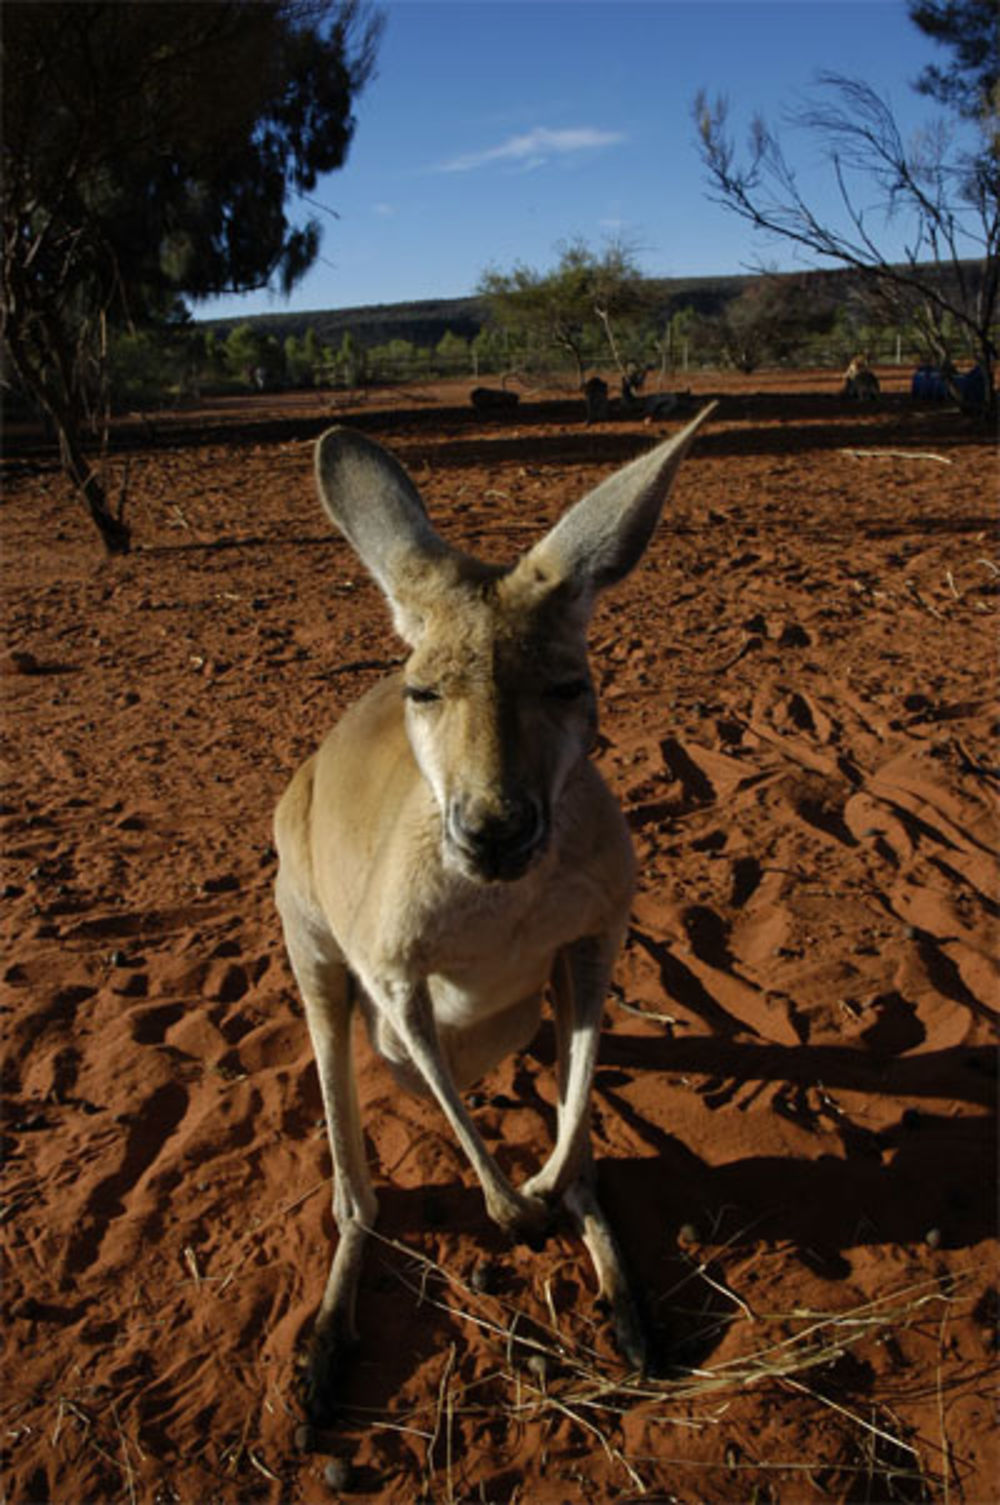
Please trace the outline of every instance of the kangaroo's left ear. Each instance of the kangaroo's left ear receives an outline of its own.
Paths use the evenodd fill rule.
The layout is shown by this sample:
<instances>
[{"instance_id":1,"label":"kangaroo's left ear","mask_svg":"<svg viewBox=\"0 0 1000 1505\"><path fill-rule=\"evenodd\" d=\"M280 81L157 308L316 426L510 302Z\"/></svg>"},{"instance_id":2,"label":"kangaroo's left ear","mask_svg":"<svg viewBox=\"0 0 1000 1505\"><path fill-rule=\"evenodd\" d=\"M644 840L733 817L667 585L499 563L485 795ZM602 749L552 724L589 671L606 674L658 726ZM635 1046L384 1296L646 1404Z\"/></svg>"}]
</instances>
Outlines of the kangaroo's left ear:
<instances>
[{"instance_id":1,"label":"kangaroo's left ear","mask_svg":"<svg viewBox=\"0 0 1000 1505\"><path fill-rule=\"evenodd\" d=\"M423 628L426 600L434 595L438 580L451 577L461 556L440 538L431 524L418 491L398 461L373 440L348 428L337 427L327 430L317 443L315 454L316 477L321 503L328 516L339 528L388 598L397 630L412 647Z\"/></svg>"},{"instance_id":2,"label":"kangaroo's left ear","mask_svg":"<svg viewBox=\"0 0 1000 1505\"><path fill-rule=\"evenodd\" d=\"M638 562L653 533L679 467L701 426L718 406L713 402L679 433L608 478L569 510L546 536L525 557L518 566L576 590L580 595L590 595L621 580Z\"/></svg>"}]
</instances>

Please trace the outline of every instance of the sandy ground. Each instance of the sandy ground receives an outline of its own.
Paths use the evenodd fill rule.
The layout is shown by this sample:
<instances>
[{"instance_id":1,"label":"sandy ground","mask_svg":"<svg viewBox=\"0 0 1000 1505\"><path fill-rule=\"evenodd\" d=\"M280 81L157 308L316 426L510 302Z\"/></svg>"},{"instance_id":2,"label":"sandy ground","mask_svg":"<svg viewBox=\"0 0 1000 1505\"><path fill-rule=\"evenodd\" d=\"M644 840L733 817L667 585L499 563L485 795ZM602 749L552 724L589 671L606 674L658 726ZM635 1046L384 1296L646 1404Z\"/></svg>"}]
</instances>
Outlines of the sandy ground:
<instances>
[{"instance_id":1,"label":"sandy ground","mask_svg":"<svg viewBox=\"0 0 1000 1505\"><path fill-rule=\"evenodd\" d=\"M641 864L634 919L607 1009L593 1113L601 1190L644 1291L660 1349L656 1375L628 1377L594 1306L587 1256L567 1228L538 1251L507 1247L487 1222L477 1184L437 1111L400 1095L360 1034L357 1043L365 1132L383 1210L359 1302L363 1341L336 1430L302 1446L294 1361L324 1283L333 1235L317 1079L272 906L271 810L289 776L344 707L402 655L377 592L321 516L311 484L311 445L333 410L322 398L255 399L123 424L136 552L107 565L47 452L12 435L2 513L4 828L4 1480L10 1502L320 1502L337 1497L439 1502L989 1502L997 1499L995 1135L996 940L995 453L955 412L912 409L899 378L876 410L841 403L834 376L694 380L724 394L641 568L599 607L591 638L603 713L600 764L626 809ZM480 423L453 392L391 395L349 412L408 465L447 537L493 558L513 558L572 501L676 424L583 426L573 404L534 397L509 421ZM475 1100L481 1131L515 1179L537 1166L552 1136L552 1034L546 1024L532 1049L486 1080Z\"/></svg>"}]
</instances>

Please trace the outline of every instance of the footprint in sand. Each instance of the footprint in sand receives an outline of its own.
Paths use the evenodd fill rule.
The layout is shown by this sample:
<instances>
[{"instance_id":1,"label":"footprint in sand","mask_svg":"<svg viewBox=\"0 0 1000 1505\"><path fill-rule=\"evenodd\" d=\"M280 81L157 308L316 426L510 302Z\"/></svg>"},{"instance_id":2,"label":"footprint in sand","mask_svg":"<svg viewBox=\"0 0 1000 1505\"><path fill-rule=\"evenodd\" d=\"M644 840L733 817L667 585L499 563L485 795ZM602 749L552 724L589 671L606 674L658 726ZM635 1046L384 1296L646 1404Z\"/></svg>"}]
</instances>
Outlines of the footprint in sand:
<instances>
[{"instance_id":1,"label":"footprint in sand","mask_svg":"<svg viewBox=\"0 0 1000 1505\"><path fill-rule=\"evenodd\" d=\"M98 1258L111 1223L125 1213L124 1200L163 1151L163 1147L179 1126L187 1110L189 1097L186 1087L178 1082L168 1082L152 1092L134 1116L129 1126L121 1161L117 1169L93 1187L82 1212L78 1229L70 1243L63 1261L63 1276L69 1278L90 1267Z\"/></svg>"}]
</instances>

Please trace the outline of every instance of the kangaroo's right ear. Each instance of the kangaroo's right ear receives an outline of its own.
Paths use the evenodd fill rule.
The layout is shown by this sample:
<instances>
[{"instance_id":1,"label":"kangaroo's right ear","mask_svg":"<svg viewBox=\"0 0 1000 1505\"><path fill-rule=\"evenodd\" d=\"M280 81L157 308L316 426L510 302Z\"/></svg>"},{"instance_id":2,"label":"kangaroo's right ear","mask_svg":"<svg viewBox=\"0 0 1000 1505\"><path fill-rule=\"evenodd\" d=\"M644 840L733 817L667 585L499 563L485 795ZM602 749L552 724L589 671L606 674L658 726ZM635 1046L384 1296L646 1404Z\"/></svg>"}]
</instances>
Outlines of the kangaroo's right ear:
<instances>
[{"instance_id":1,"label":"kangaroo's right ear","mask_svg":"<svg viewBox=\"0 0 1000 1505\"><path fill-rule=\"evenodd\" d=\"M681 463L701 426L717 408L715 401L703 409L682 431L612 475L569 510L539 544L525 556L518 568L524 570L538 569L543 575L572 586L588 604L595 592L617 582L636 565L653 533Z\"/></svg>"},{"instance_id":2,"label":"kangaroo's right ear","mask_svg":"<svg viewBox=\"0 0 1000 1505\"><path fill-rule=\"evenodd\" d=\"M433 530L420 495L399 462L378 444L350 428L336 427L327 430L316 444L315 458L317 485L324 510L346 538L389 600L397 630L412 645L425 617L420 605L431 578L455 553Z\"/></svg>"}]
</instances>

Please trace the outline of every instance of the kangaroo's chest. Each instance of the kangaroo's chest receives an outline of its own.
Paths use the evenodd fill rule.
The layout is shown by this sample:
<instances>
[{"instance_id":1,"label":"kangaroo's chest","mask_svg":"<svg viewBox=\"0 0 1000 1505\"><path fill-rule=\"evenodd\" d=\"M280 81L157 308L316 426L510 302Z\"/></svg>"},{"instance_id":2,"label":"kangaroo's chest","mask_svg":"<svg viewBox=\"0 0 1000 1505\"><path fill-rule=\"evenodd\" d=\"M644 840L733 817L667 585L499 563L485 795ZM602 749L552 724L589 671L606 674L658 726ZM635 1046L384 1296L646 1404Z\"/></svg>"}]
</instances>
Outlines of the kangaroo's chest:
<instances>
[{"instance_id":1,"label":"kangaroo's chest","mask_svg":"<svg viewBox=\"0 0 1000 1505\"><path fill-rule=\"evenodd\" d=\"M475 1082L508 1055L527 1046L538 1027L543 997L559 946L570 939L565 921L553 932L552 921L561 917L537 897L532 905L522 905L501 889L490 903L454 903L438 917L431 915L418 956L410 956L407 972L411 984L426 987L433 1011L437 1040L453 1080L461 1090ZM402 1084L417 1092L424 1090L420 1073L411 1063L391 1009L369 1011L369 1025L377 1050L391 1065Z\"/></svg>"},{"instance_id":2,"label":"kangaroo's chest","mask_svg":"<svg viewBox=\"0 0 1000 1505\"><path fill-rule=\"evenodd\" d=\"M557 951L588 929L589 906L581 885L558 873L514 886L497 884L470 895L464 903L460 893L443 902L440 912L427 918L418 964L428 984L438 1022L457 1029L504 1010L545 989Z\"/></svg>"}]
</instances>

